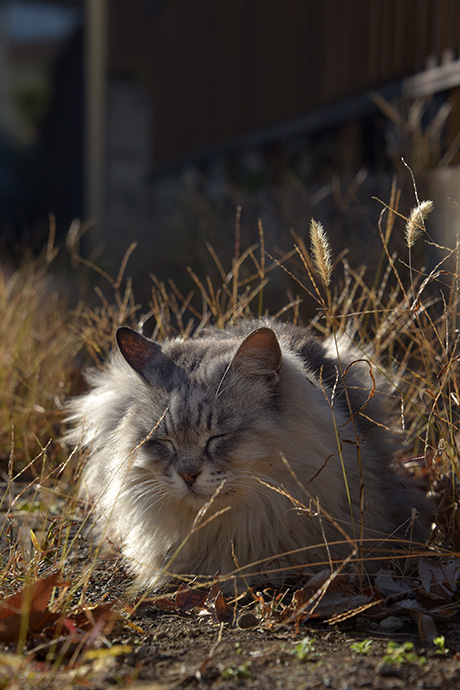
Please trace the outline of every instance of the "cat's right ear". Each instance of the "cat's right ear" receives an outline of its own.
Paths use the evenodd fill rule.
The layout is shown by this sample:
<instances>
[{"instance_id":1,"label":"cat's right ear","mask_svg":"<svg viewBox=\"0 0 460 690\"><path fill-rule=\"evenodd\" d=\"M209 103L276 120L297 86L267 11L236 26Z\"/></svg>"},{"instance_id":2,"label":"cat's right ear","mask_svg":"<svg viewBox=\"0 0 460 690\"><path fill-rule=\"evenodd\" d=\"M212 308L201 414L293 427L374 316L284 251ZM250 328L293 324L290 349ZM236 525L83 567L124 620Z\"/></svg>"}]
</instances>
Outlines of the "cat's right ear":
<instances>
[{"instance_id":1,"label":"cat's right ear","mask_svg":"<svg viewBox=\"0 0 460 690\"><path fill-rule=\"evenodd\" d=\"M275 334L270 328L262 327L253 331L244 339L234 357L232 364L233 367L249 375L268 375L273 376L279 373L281 366L282 355L279 343Z\"/></svg>"},{"instance_id":2,"label":"cat's right ear","mask_svg":"<svg viewBox=\"0 0 460 690\"><path fill-rule=\"evenodd\" d=\"M153 341L149 340L135 331L127 327L122 327L117 330L116 338L119 349L121 353L129 365L145 379L148 380L149 365L161 352L161 347Z\"/></svg>"}]
</instances>

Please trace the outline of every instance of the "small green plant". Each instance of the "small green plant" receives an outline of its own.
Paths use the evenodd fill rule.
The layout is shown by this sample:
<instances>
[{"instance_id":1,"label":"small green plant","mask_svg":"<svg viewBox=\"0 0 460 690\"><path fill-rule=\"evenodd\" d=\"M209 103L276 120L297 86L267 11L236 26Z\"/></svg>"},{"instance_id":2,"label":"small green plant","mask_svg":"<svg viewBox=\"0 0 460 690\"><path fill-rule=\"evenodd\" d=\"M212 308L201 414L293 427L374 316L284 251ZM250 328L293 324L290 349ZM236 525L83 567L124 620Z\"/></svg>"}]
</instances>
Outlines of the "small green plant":
<instances>
[{"instance_id":1,"label":"small green plant","mask_svg":"<svg viewBox=\"0 0 460 690\"><path fill-rule=\"evenodd\" d=\"M356 653L361 655L365 655L369 653L373 642L371 639L367 638L366 640L360 641L355 642L350 645L350 650Z\"/></svg>"},{"instance_id":2,"label":"small green plant","mask_svg":"<svg viewBox=\"0 0 460 690\"><path fill-rule=\"evenodd\" d=\"M252 662L248 661L238 666L232 666L228 667L221 671L221 677L224 679L235 679L233 678L242 679L246 679L251 677L251 672L250 670Z\"/></svg>"},{"instance_id":3,"label":"small green plant","mask_svg":"<svg viewBox=\"0 0 460 690\"><path fill-rule=\"evenodd\" d=\"M17 505L17 510L29 513L34 513L42 511L45 509L43 502L39 501L35 501L29 502L26 501Z\"/></svg>"},{"instance_id":4,"label":"small green plant","mask_svg":"<svg viewBox=\"0 0 460 690\"><path fill-rule=\"evenodd\" d=\"M389 664L400 665L406 663L411 663L423 666L426 662L426 657L417 655L413 650L415 645L411 642L406 642L399 644L394 641L387 642L386 652L383 658L383 662Z\"/></svg>"},{"instance_id":5,"label":"small green plant","mask_svg":"<svg viewBox=\"0 0 460 690\"><path fill-rule=\"evenodd\" d=\"M435 638L434 637L433 644L437 647L436 652L436 653L441 654L446 654L450 651L449 650L445 645L445 637L443 636L439 636Z\"/></svg>"},{"instance_id":6,"label":"small green plant","mask_svg":"<svg viewBox=\"0 0 460 690\"><path fill-rule=\"evenodd\" d=\"M299 661L310 661L318 659L323 654L315 651L316 638L307 636L294 646L292 653Z\"/></svg>"}]
</instances>

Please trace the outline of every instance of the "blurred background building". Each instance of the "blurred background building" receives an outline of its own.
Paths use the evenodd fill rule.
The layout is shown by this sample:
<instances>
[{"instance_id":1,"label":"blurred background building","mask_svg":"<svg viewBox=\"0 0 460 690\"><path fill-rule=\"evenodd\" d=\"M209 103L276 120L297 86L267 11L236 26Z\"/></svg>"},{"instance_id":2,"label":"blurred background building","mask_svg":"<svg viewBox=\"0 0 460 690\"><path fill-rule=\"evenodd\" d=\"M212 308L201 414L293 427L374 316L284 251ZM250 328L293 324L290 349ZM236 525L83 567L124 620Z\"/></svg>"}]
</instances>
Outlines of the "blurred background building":
<instances>
[{"instance_id":1,"label":"blurred background building","mask_svg":"<svg viewBox=\"0 0 460 690\"><path fill-rule=\"evenodd\" d=\"M303 232L312 214L327 225L339 250L352 238L358 252L368 256L366 241L382 207L371 196L387 199L395 173L409 205L415 203L410 175L400 159L404 157L416 176L420 195L436 197L438 237L445 241L454 238L459 217L460 73L460 0L152 0L0 0L0 237L10 248L28 242L38 246L46 235L50 211L55 215L58 231L63 237L75 218L93 225L85 240L87 253L106 246L106 261L116 264L132 240L139 241L142 248L134 262L140 276L152 271L166 277L189 262L206 265L208 241L224 254L232 244L235 207L242 205L242 238L249 243L258 238L257 218L261 217L268 240L274 245L290 244L289 228Z\"/></svg>"}]
</instances>

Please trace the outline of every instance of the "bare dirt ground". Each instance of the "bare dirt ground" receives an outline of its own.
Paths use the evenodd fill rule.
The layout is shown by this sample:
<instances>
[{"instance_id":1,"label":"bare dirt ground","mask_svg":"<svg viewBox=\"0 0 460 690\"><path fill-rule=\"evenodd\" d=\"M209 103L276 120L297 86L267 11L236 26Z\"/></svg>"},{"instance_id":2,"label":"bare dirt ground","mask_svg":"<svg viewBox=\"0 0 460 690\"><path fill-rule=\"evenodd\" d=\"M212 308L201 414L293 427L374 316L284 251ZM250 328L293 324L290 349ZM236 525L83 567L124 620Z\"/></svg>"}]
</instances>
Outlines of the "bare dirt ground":
<instances>
[{"instance_id":1,"label":"bare dirt ground","mask_svg":"<svg viewBox=\"0 0 460 690\"><path fill-rule=\"evenodd\" d=\"M263 606L247 597L236 605L225 603L221 593L190 610L184 610L193 604L194 590L185 589L144 599L131 598L131 610L123 569L112 560L99 562L87 595L98 603L105 596L118 598L116 608L123 614L106 634L107 641L103 647L121 652L113 656L95 658L90 672L81 678L82 686L91 688L122 687L150 690L164 690L178 688L223 690L233 688L257 688L286 690L308 688L330 688L334 690L414 688L454 688L460 686L460 627L454 622L438 625L437 633L445 637L442 645L420 641L420 632L424 630L409 616L402 614L388 598L385 603L396 615L378 615L373 608L333 626L321 618L278 622L276 615L264 615ZM264 598L271 602L272 592ZM61 670L63 680L67 672Z\"/></svg>"},{"instance_id":2,"label":"bare dirt ground","mask_svg":"<svg viewBox=\"0 0 460 690\"><path fill-rule=\"evenodd\" d=\"M22 619L4 597L0 611L0 689L62 690L73 687L91 690L114 687L141 690L260 688L286 690L308 688L330 688L334 690L413 688L460 688L460 629L458 617L458 579L460 563L457 559L421 558L410 577L390 572L369 580L370 587L343 573L329 581L325 572L314 575L299 588L293 587L281 593L267 587L247 594L236 602L217 587L205 590L181 587L143 596L131 590L131 580L116 557L95 557L94 548L81 536L66 559L63 571L56 574L54 567L45 567L46 553L41 554L43 569L39 574L45 590L32 592L28 633L21 654L16 654ZM63 590L84 581L53 617L48 597L56 583ZM305 603L320 590L322 594L307 616ZM80 610L74 602L84 601Z\"/></svg>"},{"instance_id":3,"label":"bare dirt ground","mask_svg":"<svg viewBox=\"0 0 460 690\"><path fill-rule=\"evenodd\" d=\"M351 688L452 688L460 685L460 661L454 652L441 656L419 644L413 631L391 636L391 640L402 643L411 639L415 640L414 650L419 661L390 662L385 660L388 638L373 630L356 631L352 625L346 629L321 627L301 626L297 633L293 628L243 630L224 625L213 624L194 615L190 616L153 612L139 621L145 631L139 638L135 649L118 664L106 678L105 683L119 676L126 678L137 676L137 683L154 682L165 688L277 688L284 690L303 688L329 688L344 690ZM307 636L311 641L311 650L302 659L295 649ZM363 654L352 651L352 645L372 639L369 653ZM455 648L459 648L458 632L448 638L457 637ZM131 637L122 635L118 641L128 641Z\"/></svg>"}]
</instances>

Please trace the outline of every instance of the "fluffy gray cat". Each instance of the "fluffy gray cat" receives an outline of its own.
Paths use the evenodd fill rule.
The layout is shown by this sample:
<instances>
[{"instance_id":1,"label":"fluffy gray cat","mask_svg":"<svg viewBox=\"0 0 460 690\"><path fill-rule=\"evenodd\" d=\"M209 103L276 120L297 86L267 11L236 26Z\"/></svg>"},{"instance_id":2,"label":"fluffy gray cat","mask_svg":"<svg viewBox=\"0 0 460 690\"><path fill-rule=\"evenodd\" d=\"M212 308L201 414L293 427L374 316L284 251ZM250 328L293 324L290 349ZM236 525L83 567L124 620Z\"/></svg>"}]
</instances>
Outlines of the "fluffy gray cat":
<instances>
[{"instance_id":1,"label":"fluffy gray cat","mask_svg":"<svg viewBox=\"0 0 460 690\"><path fill-rule=\"evenodd\" d=\"M119 543L130 568L145 586L158 587L173 576L220 576L229 588L235 580L249 584L266 577L273 581L287 574L298 573L310 565L348 556L361 538L374 558L387 537L409 533L411 508L416 502L410 486L390 470L393 442L383 427L381 399L387 394L375 391L376 369L359 351L342 340L338 352L333 338L321 343L304 329L268 320L227 330L209 329L202 337L188 340L177 338L158 344L125 327L117 331L118 348L104 370L89 373L90 392L71 401L69 443L80 444L89 452L83 479L83 491L93 505L101 533Z\"/></svg>"}]
</instances>

